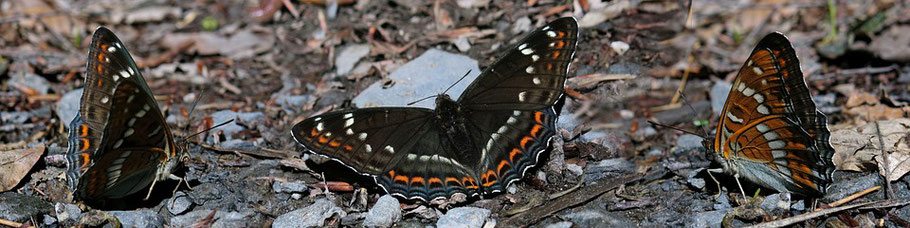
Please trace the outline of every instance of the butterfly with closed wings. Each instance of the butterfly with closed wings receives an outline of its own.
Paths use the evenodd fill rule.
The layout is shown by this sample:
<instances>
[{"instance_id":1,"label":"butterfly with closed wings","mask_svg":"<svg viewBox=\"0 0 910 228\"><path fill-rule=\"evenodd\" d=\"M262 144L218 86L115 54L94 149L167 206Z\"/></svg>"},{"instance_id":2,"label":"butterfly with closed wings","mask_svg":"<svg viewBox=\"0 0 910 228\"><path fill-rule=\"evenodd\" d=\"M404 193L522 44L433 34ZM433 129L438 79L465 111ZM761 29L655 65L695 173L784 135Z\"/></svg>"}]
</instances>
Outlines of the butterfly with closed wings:
<instances>
[{"instance_id":1,"label":"butterfly with closed wings","mask_svg":"<svg viewBox=\"0 0 910 228\"><path fill-rule=\"evenodd\" d=\"M119 39L108 28L100 27L94 33L87 61L84 88L78 113L70 125L68 150L66 154L67 166L66 173L67 183L75 198L89 200L120 198L130 195L164 178L174 178L171 173L177 165L180 152L175 145L174 138L154 97L131 56Z\"/></svg>"},{"instance_id":2,"label":"butterfly with closed wings","mask_svg":"<svg viewBox=\"0 0 910 228\"><path fill-rule=\"evenodd\" d=\"M362 174L372 177L386 192L406 199L435 200L448 198L458 193L473 197L504 191L509 184L522 178L527 170L537 164L540 153L548 148L552 138L556 136L557 103L562 97L569 67L574 55L578 32L576 19L569 17L555 20L533 31L497 61L479 75L455 101L445 94L437 95L435 109L407 107L383 107L336 111L306 119L293 127L292 134L296 141L310 151L332 158Z\"/></svg>"},{"instance_id":3,"label":"butterfly with closed wings","mask_svg":"<svg viewBox=\"0 0 910 228\"><path fill-rule=\"evenodd\" d=\"M802 195L815 197L824 195L827 187L832 181L831 177L834 170L832 159L834 151L829 142L829 133L825 115L817 110L804 79L795 51L787 38L779 33L771 33L761 40L739 72L734 81L720 117L715 136L704 141L705 147L712 151L710 157L720 162L726 172L743 177L762 186L781 192L791 192Z\"/></svg>"}]
</instances>

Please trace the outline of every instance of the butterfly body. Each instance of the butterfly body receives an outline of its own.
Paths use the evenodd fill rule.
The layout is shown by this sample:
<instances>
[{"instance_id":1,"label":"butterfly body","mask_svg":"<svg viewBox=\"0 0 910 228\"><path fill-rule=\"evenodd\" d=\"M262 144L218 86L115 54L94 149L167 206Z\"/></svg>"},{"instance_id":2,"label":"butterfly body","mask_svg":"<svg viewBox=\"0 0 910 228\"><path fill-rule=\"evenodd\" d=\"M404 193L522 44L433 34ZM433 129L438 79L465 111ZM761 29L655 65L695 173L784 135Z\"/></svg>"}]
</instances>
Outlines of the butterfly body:
<instances>
[{"instance_id":1,"label":"butterfly body","mask_svg":"<svg viewBox=\"0 0 910 228\"><path fill-rule=\"evenodd\" d=\"M295 125L291 132L295 140L311 152L329 157L364 175L371 176L386 192L403 198L430 201L446 198L458 194L473 196L484 195L504 191L509 184L520 179L528 169L536 165L539 156L548 146L556 131L556 102L562 98L568 67L573 57L577 40L577 25L574 18L562 18L532 32L514 48L483 72L455 101L447 94L440 94L436 99L435 109L404 107L382 107L335 111L307 119Z\"/></svg>"},{"instance_id":2,"label":"butterfly body","mask_svg":"<svg viewBox=\"0 0 910 228\"><path fill-rule=\"evenodd\" d=\"M76 198L90 200L112 198L120 198L133 194L155 182L167 178L178 164L178 151L174 139L154 98L130 55L118 38L108 29L101 27L94 34L86 70L85 88L81 100L79 112L70 125L70 132L66 174L68 185Z\"/></svg>"},{"instance_id":3,"label":"butterfly body","mask_svg":"<svg viewBox=\"0 0 910 228\"><path fill-rule=\"evenodd\" d=\"M761 40L739 72L733 83L716 130L716 136L703 142L711 152L709 156L721 163L725 171L745 178L760 185L782 192L790 192L810 196L818 196L824 194L834 168L831 158L834 152L828 140L830 134L828 130L825 115L817 110L799 68L799 63L794 50L786 37L778 33L771 33Z\"/></svg>"}]
</instances>

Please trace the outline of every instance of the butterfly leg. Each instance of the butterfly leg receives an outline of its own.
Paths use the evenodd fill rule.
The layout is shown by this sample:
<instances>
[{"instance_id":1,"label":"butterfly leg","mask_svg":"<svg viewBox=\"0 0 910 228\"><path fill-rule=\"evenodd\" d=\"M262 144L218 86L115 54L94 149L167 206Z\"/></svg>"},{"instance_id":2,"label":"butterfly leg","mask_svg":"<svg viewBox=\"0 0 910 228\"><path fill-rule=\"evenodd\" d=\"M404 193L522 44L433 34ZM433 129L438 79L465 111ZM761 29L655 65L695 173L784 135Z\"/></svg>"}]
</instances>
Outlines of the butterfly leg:
<instances>
[{"instance_id":1,"label":"butterfly leg","mask_svg":"<svg viewBox=\"0 0 910 228\"><path fill-rule=\"evenodd\" d=\"M154 180L151 182L151 186L149 188L147 195L144 199L144 200L148 200L149 199L152 192L156 183L159 181L158 175L154 175L156 176Z\"/></svg>"},{"instance_id":2,"label":"butterfly leg","mask_svg":"<svg viewBox=\"0 0 910 228\"><path fill-rule=\"evenodd\" d=\"M745 200L746 199L749 197L745 194L745 193L742 187L739 179L740 175L738 174L734 174L734 179L735 179L740 190Z\"/></svg>"},{"instance_id":3,"label":"butterfly leg","mask_svg":"<svg viewBox=\"0 0 910 228\"><path fill-rule=\"evenodd\" d=\"M720 184L718 180L714 177L712 173L718 173L723 172L722 169L707 169L707 172L710 178L714 181L717 186L718 190L718 192L715 196L715 199L719 198L722 192L722 189Z\"/></svg>"}]
</instances>

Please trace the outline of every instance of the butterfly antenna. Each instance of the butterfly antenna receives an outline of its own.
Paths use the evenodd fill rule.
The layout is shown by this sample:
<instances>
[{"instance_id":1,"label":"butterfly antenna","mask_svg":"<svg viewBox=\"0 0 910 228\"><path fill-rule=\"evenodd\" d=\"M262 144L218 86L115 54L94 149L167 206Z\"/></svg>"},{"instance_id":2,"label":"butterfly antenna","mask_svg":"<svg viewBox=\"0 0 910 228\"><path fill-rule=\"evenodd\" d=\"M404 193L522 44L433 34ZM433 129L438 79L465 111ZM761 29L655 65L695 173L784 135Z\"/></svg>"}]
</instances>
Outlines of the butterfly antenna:
<instances>
[{"instance_id":1,"label":"butterfly antenna","mask_svg":"<svg viewBox=\"0 0 910 228\"><path fill-rule=\"evenodd\" d=\"M193 115L192 115L197 105L201 100L205 93L205 87L203 87L198 96L195 98L187 117L187 122L184 128L184 132L190 131L189 130L190 123L192 123L191 118L192 120ZM186 137L185 139L189 138L190 137Z\"/></svg>"},{"instance_id":2,"label":"butterfly antenna","mask_svg":"<svg viewBox=\"0 0 910 228\"><path fill-rule=\"evenodd\" d=\"M452 88L469 75L472 70L468 70L461 78L454 83L450 85L447 89L443 91L443 94L445 94Z\"/></svg>"},{"instance_id":3,"label":"butterfly antenna","mask_svg":"<svg viewBox=\"0 0 910 228\"><path fill-rule=\"evenodd\" d=\"M682 132L693 135L695 135L704 139L706 138L705 136L686 130L671 126L662 124L651 120L648 120L649 123L653 125L676 130Z\"/></svg>"},{"instance_id":4,"label":"butterfly antenna","mask_svg":"<svg viewBox=\"0 0 910 228\"><path fill-rule=\"evenodd\" d=\"M431 96L427 96L429 97L422 98L418 100L411 102L408 103L407 106L410 106L417 103L431 98L438 97L438 95L433 95Z\"/></svg>"},{"instance_id":5,"label":"butterfly antenna","mask_svg":"<svg viewBox=\"0 0 910 228\"><path fill-rule=\"evenodd\" d=\"M184 140L186 140L202 133L210 131L215 128L221 127L222 126L233 122L235 120L233 119L226 121L216 125L208 128L204 130L200 131L186 137L184 137Z\"/></svg>"},{"instance_id":6,"label":"butterfly antenna","mask_svg":"<svg viewBox=\"0 0 910 228\"><path fill-rule=\"evenodd\" d=\"M684 92L685 91L679 90L679 93L683 99L683 101L690 109L693 112L693 116L697 116L698 113L690 103L687 98ZM705 134L700 137L705 138L710 134L709 133L706 128L705 129L703 125L701 126L699 126L702 130L704 133Z\"/></svg>"}]
</instances>

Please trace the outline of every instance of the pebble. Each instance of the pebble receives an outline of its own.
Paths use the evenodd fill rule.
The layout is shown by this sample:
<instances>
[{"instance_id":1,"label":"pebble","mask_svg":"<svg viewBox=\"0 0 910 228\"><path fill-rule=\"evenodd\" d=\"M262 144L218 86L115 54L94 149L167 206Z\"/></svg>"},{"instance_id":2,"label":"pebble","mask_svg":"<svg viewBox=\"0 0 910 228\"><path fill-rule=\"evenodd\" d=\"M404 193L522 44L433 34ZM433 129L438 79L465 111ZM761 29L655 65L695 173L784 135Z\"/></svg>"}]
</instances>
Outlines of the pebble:
<instances>
[{"instance_id":1,"label":"pebble","mask_svg":"<svg viewBox=\"0 0 910 228\"><path fill-rule=\"evenodd\" d=\"M164 227L165 220L163 218L153 211L145 209L146 210L128 211L108 211L107 213L117 217L123 228L124 227L147 228L153 228Z\"/></svg>"},{"instance_id":2,"label":"pebble","mask_svg":"<svg viewBox=\"0 0 910 228\"><path fill-rule=\"evenodd\" d=\"M584 174L584 171L582 167L576 164L567 164L566 167L566 169L572 173L577 176Z\"/></svg>"},{"instance_id":3,"label":"pebble","mask_svg":"<svg viewBox=\"0 0 910 228\"><path fill-rule=\"evenodd\" d=\"M232 211L225 211L219 210L215 213L214 222L211 227L231 228L234 227L251 227L259 225L260 227L263 220L257 212L250 210L240 212ZM202 220L212 213L212 210L196 210L185 214L171 218L169 224L170 227L192 227L192 225Z\"/></svg>"},{"instance_id":4,"label":"pebble","mask_svg":"<svg viewBox=\"0 0 910 228\"><path fill-rule=\"evenodd\" d=\"M11 221L20 223L28 221L31 218L50 213L54 211L54 206L47 202L36 197L24 195L19 193L11 192L0 193L0 218Z\"/></svg>"},{"instance_id":5,"label":"pebble","mask_svg":"<svg viewBox=\"0 0 910 228\"><path fill-rule=\"evenodd\" d=\"M57 103L55 110L57 115L65 126L69 127L70 122L74 119L78 112L83 91L83 89L81 88L65 93Z\"/></svg>"},{"instance_id":6,"label":"pebble","mask_svg":"<svg viewBox=\"0 0 910 228\"><path fill-rule=\"evenodd\" d=\"M227 121L236 119L235 122L229 123L224 125L217 128L212 129L212 131L222 130L227 138L228 139L232 139L231 134L238 131L244 130L244 127L236 123L236 121L241 121L247 123L251 123L259 121L264 121L266 116L261 112L236 112L228 110L223 110L211 114L214 124L219 124Z\"/></svg>"},{"instance_id":7,"label":"pebble","mask_svg":"<svg viewBox=\"0 0 910 228\"><path fill-rule=\"evenodd\" d=\"M620 41L614 41L610 43L610 46L614 52L615 52L619 55L622 55L630 49L630 45L624 42Z\"/></svg>"},{"instance_id":8,"label":"pebble","mask_svg":"<svg viewBox=\"0 0 910 228\"><path fill-rule=\"evenodd\" d=\"M272 185L273 190L277 193L299 193L306 192L308 189L307 184L302 181L283 182L279 181L275 181Z\"/></svg>"},{"instance_id":9,"label":"pebble","mask_svg":"<svg viewBox=\"0 0 910 228\"><path fill-rule=\"evenodd\" d=\"M454 227L475 228L483 227L486 221L491 214L490 210L482 208L470 207L458 207L450 210L440 217L436 224L437 227L442 228Z\"/></svg>"},{"instance_id":10,"label":"pebble","mask_svg":"<svg viewBox=\"0 0 910 228\"><path fill-rule=\"evenodd\" d=\"M677 151L689 151L687 150L702 148L703 146L701 141L705 140L698 136L690 134L684 134L677 138L676 146L677 144Z\"/></svg>"},{"instance_id":11,"label":"pebble","mask_svg":"<svg viewBox=\"0 0 910 228\"><path fill-rule=\"evenodd\" d=\"M511 30L512 34L519 34L521 33L530 31L532 26L532 22L530 18L526 17L521 17L516 20L513 25Z\"/></svg>"},{"instance_id":12,"label":"pebble","mask_svg":"<svg viewBox=\"0 0 910 228\"><path fill-rule=\"evenodd\" d=\"M376 203L368 212L363 222L363 226L368 227L390 227L400 220L402 215L400 203L399 203L398 199L391 195L386 194L379 198Z\"/></svg>"},{"instance_id":13,"label":"pebble","mask_svg":"<svg viewBox=\"0 0 910 228\"><path fill-rule=\"evenodd\" d=\"M321 198L316 200L313 204L303 208L295 210L279 216L273 221L272 226L274 228L308 227L323 227L325 220L337 214L344 218L346 214L343 209L335 205L335 203L325 198Z\"/></svg>"},{"instance_id":14,"label":"pebble","mask_svg":"<svg viewBox=\"0 0 910 228\"><path fill-rule=\"evenodd\" d=\"M276 96L275 102L285 111L289 113L296 114L301 110L310 102L314 100L314 95L286 95L284 96Z\"/></svg>"},{"instance_id":15,"label":"pebble","mask_svg":"<svg viewBox=\"0 0 910 228\"><path fill-rule=\"evenodd\" d=\"M731 83L724 81L717 81L712 88L710 92L711 104L712 111L717 115L720 115L721 112L732 87Z\"/></svg>"},{"instance_id":16,"label":"pebble","mask_svg":"<svg viewBox=\"0 0 910 228\"><path fill-rule=\"evenodd\" d=\"M589 207L583 207L578 210L574 210L565 215L559 216L575 224L579 227L635 227L634 223L624 216L622 214L604 211L597 209L593 209Z\"/></svg>"},{"instance_id":17,"label":"pebble","mask_svg":"<svg viewBox=\"0 0 910 228\"><path fill-rule=\"evenodd\" d=\"M686 227L698 228L709 227L713 228L717 228L721 227L724 215L730 210L714 210L716 211L696 212L693 218L693 222L686 224Z\"/></svg>"},{"instance_id":18,"label":"pebble","mask_svg":"<svg viewBox=\"0 0 910 228\"><path fill-rule=\"evenodd\" d=\"M354 44L342 48L335 59L336 73L337 76L342 76L347 75L362 58L369 55L371 46L368 44Z\"/></svg>"},{"instance_id":19,"label":"pebble","mask_svg":"<svg viewBox=\"0 0 910 228\"><path fill-rule=\"evenodd\" d=\"M777 193L770 195L766 196L762 202L758 205L764 210L769 213L789 210L791 206L790 198L791 200L790 193Z\"/></svg>"},{"instance_id":20,"label":"pebble","mask_svg":"<svg viewBox=\"0 0 910 228\"><path fill-rule=\"evenodd\" d=\"M720 195L716 201L714 202L713 207L716 210L728 210L733 208L730 204L729 198L728 198L727 194L720 194Z\"/></svg>"},{"instance_id":21,"label":"pebble","mask_svg":"<svg viewBox=\"0 0 910 228\"><path fill-rule=\"evenodd\" d=\"M835 172L833 177L834 181L829 187L828 192L822 199L823 202L832 202L844 198L853 193L858 192L880 184L880 180L878 172L857 173L855 172Z\"/></svg>"},{"instance_id":22,"label":"pebble","mask_svg":"<svg viewBox=\"0 0 910 228\"><path fill-rule=\"evenodd\" d=\"M82 216L82 212L78 205L72 204L68 204L58 203L54 205L54 209L56 214L56 220L63 224L73 224L77 222Z\"/></svg>"},{"instance_id":23,"label":"pebble","mask_svg":"<svg viewBox=\"0 0 910 228\"><path fill-rule=\"evenodd\" d=\"M387 77L396 83L388 88L383 88L382 81L372 84L353 99L353 103L359 108L386 106L405 106L411 102L441 93L467 73L471 71L467 76L447 92L453 100L457 100L462 92L480 73L478 62L465 55L454 54L436 49L430 49L423 54L398 68ZM431 99L409 106L414 107L435 108L435 102Z\"/></svg>"},{"instance_id":24,"label":"pebble","mask_svg":"<svg viewBox=\"0 0 910 228\"><path fill-rule=\"evenodd\" d=\"M192 206L193 206L193 202L184 191L178 191L167 203L167 210L173 215L177 215L181 214L185 212Z\"/></svg>"},{"instance_id":25,"label":"pebble","mask_svg":"<svg viewBox=\"0 0 910 228\"><path fill-rule=\"evenodd\" d=\"M704 189L706 182L704 179L700 178L689 178L688 180L687 178L687 183L693 187L697 189Z\"/></svg>"},{"instance_id":26,"label":"pebble","mask_svg":"<svg viewBox=\"0 0 910 228\"><path fill-rule=\"evenodd\" d=\"M573 223L568 221L562 221L560 222L549 224L546 225L545 228L571 228L573 225Z\"/></svg>"},{"instance_id":27,"label":"pebble","mask_svg":"<svg viewBox=\"0 0 910 228\"><path fill-rule=\"evenodd\" d=\"M634 172L636 168L634 164L625 159L619 158L615 158L611 159L608 159L597 162L592 163L588 163L584 171L585 178L585 182L589 184L594 183L603 178L616 177L626 174Z\"/></svg>"},{"instance_id":28,"label":"pebble","mask_svg":"<svg viewBox=\"0 0 910 228\"><path fill-rule=\"evenodd\" d=\"M27 72L14 73L13 70L9 73L13 76L8 81L9 84L15 84L22 85L29 88L35 90L39 94L43 95L47 94L50 88L50 85L47 79L36 74L35 73Z\"/></svg>"}]
</instances>

